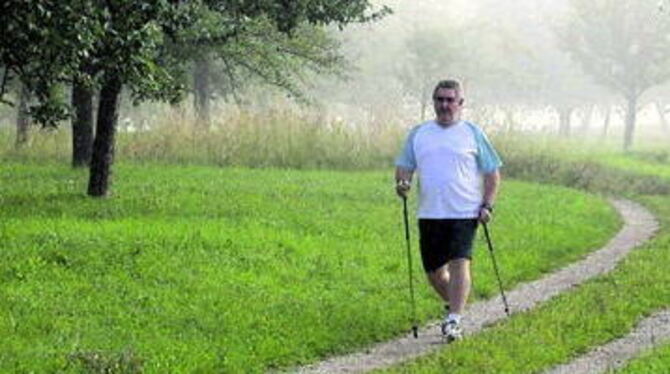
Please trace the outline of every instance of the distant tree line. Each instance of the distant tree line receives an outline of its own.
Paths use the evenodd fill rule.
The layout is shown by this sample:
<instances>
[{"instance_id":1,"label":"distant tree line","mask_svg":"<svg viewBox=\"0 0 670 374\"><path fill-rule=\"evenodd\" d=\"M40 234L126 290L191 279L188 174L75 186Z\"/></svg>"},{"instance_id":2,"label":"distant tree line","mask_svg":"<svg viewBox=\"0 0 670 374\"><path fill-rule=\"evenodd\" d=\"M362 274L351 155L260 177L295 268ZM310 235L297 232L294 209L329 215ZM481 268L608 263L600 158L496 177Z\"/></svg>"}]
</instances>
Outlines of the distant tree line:
<instances>
[{"instance_id":1,"label":"distant tree line","mask_svg":"<svg viewBox=\"0 0 670 374\"><path fill-rule=\"evenodd\" d=\"M469 97L476 97L478 102L469 101L469 108L475 111L491 109L506 113L505 128L510 129L515 123L514 114L524 106L530 108L549 108L558 118L558 134L566 137L588 127L596 110L604 114L602 134L607 133L614 103L624 103L617 108L622 112L625 122L622 145L626 151L633 145L637 119L635 114L640 110L642 95L670 81L670 13L660 8L657 0L567 0L554 2L565 5L560 18L550 19L551 14L542 12L534 1L520 1L513 4L491 0L478 0L476 14L465 22L459 22L459 15L437 22L413 25L399 51L396 75L405 95L419 105L421 118L430 115L430 90L435 81L445 76L455 76L464 81ZM644 103L653 103L665 129L669 129L665 116L665 101L658 95L652 99L647 97ZM583 120L579 128L574 128L571 119L577 112ZM444 8L444 17L450 15Z\"/></svg>"}]
</instances>

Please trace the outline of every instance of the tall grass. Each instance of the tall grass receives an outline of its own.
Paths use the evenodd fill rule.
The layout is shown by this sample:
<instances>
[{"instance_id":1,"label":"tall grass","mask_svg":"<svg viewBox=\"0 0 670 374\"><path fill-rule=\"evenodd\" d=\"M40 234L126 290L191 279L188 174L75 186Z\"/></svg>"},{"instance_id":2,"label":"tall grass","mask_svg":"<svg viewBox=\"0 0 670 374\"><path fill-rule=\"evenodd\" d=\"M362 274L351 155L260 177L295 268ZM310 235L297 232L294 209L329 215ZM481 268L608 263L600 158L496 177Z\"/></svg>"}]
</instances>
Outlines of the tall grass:
<instances>
[{"instance_id":1,"label":"tall grass","mask_svg":"<svg viewBox=\"0 0 670 374\"><path fill-rule=\"evenodd\" d=\"M372 122L364 126L355 126L336 120L290 110L270 109L265 111L237 110L231 114L214 114L211 125L206 129L194 122L190 113L172 107L153 119L148 128L131 131L120 130L117 137L116 157L120 160L225 166L268 167L307 169L369 169L389 167L400 145L400 141L407 129L397 123ZM0 155L5 158L20 159L53 159L68 160L71 152L70 128L64 124L60 129L49 131L32 130L30 136L32 141L21 149L14 148L12 131L0 131Z\"/></svg>"},{"instance_id":2,"label":"tall grass","mask_svg":"<svg viewBox=\"0 0 670 374\"><path fill-rule=\"evenodd\" d=\"M15 131L7 128L0 127L0 160L35 161L57 160L66 163L71 159L72 147L71 131L67 128L41 128L37 126L31 126L29 129L29 143L18 146L15 143Z\"/></svg>"},{"instance_id":3,"label":"tall grass","mask_svg":"<svg viewBox=\"0 0 670 374\"><path fill-rule=\"evenodd\" d=\"M116 155L117 159L130 161L266 168L365 170L392 167L393 162L411 125L394 122L370 121L363 125L353 125L320 115L316 112L301 111L290 108L269 107L261 111L228 107L213 114L210 126L206 130L193 121L193 114L183 108L165 106L160 114L153 116L148 124L141 129L128 130L124 120L120 121ZM639 194L670 194L670 168L667 164L667 152L659 149L653 152L641 151L625 154L610 145L600 144L591 140L563 139L538 134L500 133L491 138L505 161L504 176L546 183L558 184L595 192L630 195ZM57 130L32 130L31 143L21 149L14 149L13 132L0 130L0 158L23 160L55 159L67 162L70 158L71 149L70 130L66 124Z\"/></svg>"},{"instance_id":4,"label":"tall grass","mask_svg":"<svg viewBox=\"0 0 670 374\"><path fill-rule=\"evenodd\" d=\"M639 152L627 154L608 154L601 157L603 163L610 167L630 172L634 172L639 175L646 176L654 176L662 178L667 181L670 181L670 161L667 157L668 153L661 151L656 152Z\"/></svg>"},{"instance_id":5,"label":"tall grass","mask_svg":"<svg viewBox=\"0 0 670 374\"><path fill-rule=\"evenodd\" d=\"M633 160L634 156L628 155L606 148L586 149L587 143L576 141L562 141L550 138L532 138L518 134L507 134L496 138L496 144L505 161L504 175L511 177L543 183L557 184L599 193L633 196L641 194L670 194L670 168L659 166L645 166L644 162ZM641 168L648 171L641 173Z\"/></svg>"},{"instance_id":6,"label":"tall grass","mask_svg":"<svg viewBox=\"0 0 670 374\"><path fill-rule=\"evenodd\" d=\"M347 169L375 168L387 166L391 150L395 148L399 132L396 126L369 128L351 127L342 122L328 121L280 111L267 114L245 112L221 122L207 131L200 130L195 126L186 126L182 123L172 121L162 124L159 129L145 134L123 134L119 140L120 153L125 157L136 160L160 160L169 162L211 164L225 166L315 168Z\"/></svg>"}]
</instances>

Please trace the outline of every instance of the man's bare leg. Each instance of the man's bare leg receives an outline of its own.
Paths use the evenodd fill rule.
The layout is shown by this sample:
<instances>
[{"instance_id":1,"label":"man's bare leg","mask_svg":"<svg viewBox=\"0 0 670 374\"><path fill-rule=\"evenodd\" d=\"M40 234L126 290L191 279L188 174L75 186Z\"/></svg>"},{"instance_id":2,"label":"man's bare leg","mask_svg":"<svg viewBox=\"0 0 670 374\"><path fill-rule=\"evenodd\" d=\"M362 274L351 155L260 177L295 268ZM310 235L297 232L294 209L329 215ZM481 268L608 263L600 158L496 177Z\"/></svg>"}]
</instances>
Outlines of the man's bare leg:
<instances>
[{"instance_id":1,"label":"man's bare leg","mask_svg":"<svg viewBox=\"0 0 670 374\"><path fill-rule=\"evenodd\" d=\"M448 282L447 291L450 310L450 313L460 315L462 314L469 295L471 286L470 265L470 260L466 258L461 258L450 261L448 265L448 272L450 275L450 281Z\"/></svg>"},{"instance_id":2,"label":"man's bare leg","mask_svg":"<svg viewBox=\"0 0 670 374\"><path fill-rule=\"evenodd\" d=\"M427 273L428 278L431 285L442 299L443 299L445 303L449 303L449 285L450 275L448 269L448 265L445 265L432 272Z\"/></svg>"},{"instance_id":3,"label":"man's bare leg","mask_svg":"<svg viewBox=\"0 0 670 374\"><path fill-rule=\"evenodd\" d=\"M428 277L431 284L444 301L448 302L449 308L441 325L442 333L448 342L462 338L462 331L459 326L461 317L471 288L470 265L470 260L466 258L452 260L452 261L433 272L428 273Z\"/></svg>"}]
</instances>

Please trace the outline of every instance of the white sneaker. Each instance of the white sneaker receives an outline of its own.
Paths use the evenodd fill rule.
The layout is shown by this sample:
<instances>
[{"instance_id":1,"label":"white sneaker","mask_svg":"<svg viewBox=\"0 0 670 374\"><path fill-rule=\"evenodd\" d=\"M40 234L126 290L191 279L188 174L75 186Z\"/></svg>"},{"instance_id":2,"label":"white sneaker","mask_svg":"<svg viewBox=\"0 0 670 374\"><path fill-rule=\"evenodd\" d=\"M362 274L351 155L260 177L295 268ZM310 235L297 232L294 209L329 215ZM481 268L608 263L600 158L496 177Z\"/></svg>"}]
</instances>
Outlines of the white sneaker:
<instances>
[{"instance_id":1,"label":"white sneaker","mask_svg":"<svg viewBox=\"0 0 670 374\"><path fill-rule=\"evenodd\" d=\"M453 341L462 339L463 334L462 329L460 325L457 321L453 320L444 320L441 325L442 334L447 343L453 342Z\"/></svg>"}]
</instances>

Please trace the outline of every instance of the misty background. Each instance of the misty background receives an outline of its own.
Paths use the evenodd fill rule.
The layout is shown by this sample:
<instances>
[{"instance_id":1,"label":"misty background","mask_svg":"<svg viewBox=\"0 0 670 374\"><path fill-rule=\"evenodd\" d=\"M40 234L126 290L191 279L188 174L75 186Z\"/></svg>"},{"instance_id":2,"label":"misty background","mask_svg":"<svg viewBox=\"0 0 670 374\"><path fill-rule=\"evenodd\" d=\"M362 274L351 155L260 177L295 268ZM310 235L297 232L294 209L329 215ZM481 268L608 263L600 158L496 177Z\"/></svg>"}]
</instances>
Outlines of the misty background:
<instances>
[{"instance_id":1,"label":"misty background","mask_svg":"<svg viewBox=\"0 0 670 374\"><path fill-rule=\"evenodd\" d=\"M491 132L528 131L575 137L588 136L601 139L610 137L623 146L626 118L631 100L636 113L631 145L636 136L668 144L667 110L670 46L669 15L658 2L608 1L593 2L557 0L503 2L478 0L474 1L404 1L386 2L396 12L379 23L345 31L343 38L347 55L358 68L346 84L332 84L326 92L339 103L346 103L347 109L338 111L337 115L346 116L365 107L373 120L411 124L433 116L430 94L436 81L445 77L456 77L464 83L467 98L464 116L478 122ZM601 4L600 9L590 3Z\"/></svg>"},{"instance_id":2,"label":"misty background","mask_svg":"<svg viewBox=\"0 0 670 374\"><path fill-rule=\"evenodd\" d=\"M670 139L670 128L667 117L670 110L670 11L659 1L518 0L513 2L486 0L415 1L381 0L374 4L390 6L393 13L376 22L346 26L342 31L335 27L298 29L300 44L284 44L265 34L242 42L248 48L243 51L229 50L225 53L189 51L193 75L187 78L190 94L178 104L144 102L134 106L130 94L125 90L118 124L121 133L155 130L168 123L216 131L245 113L264 115L270 113L309 118L313 125L328 128L335 124L373 135L380 130L399 129L399 134L415 124L433 117L431 93L436 81L446 78L460 79L465 87L466 101L465 118L480 124L493 136L500 133L525 133L583 139L593 139L628 150L639 142L664 147ZM20 109L25 105L1 105L0 126L9 129L19 126ZM20 88L10 94L18 104L22 101Z\"/></svg>"}]
</instances>

